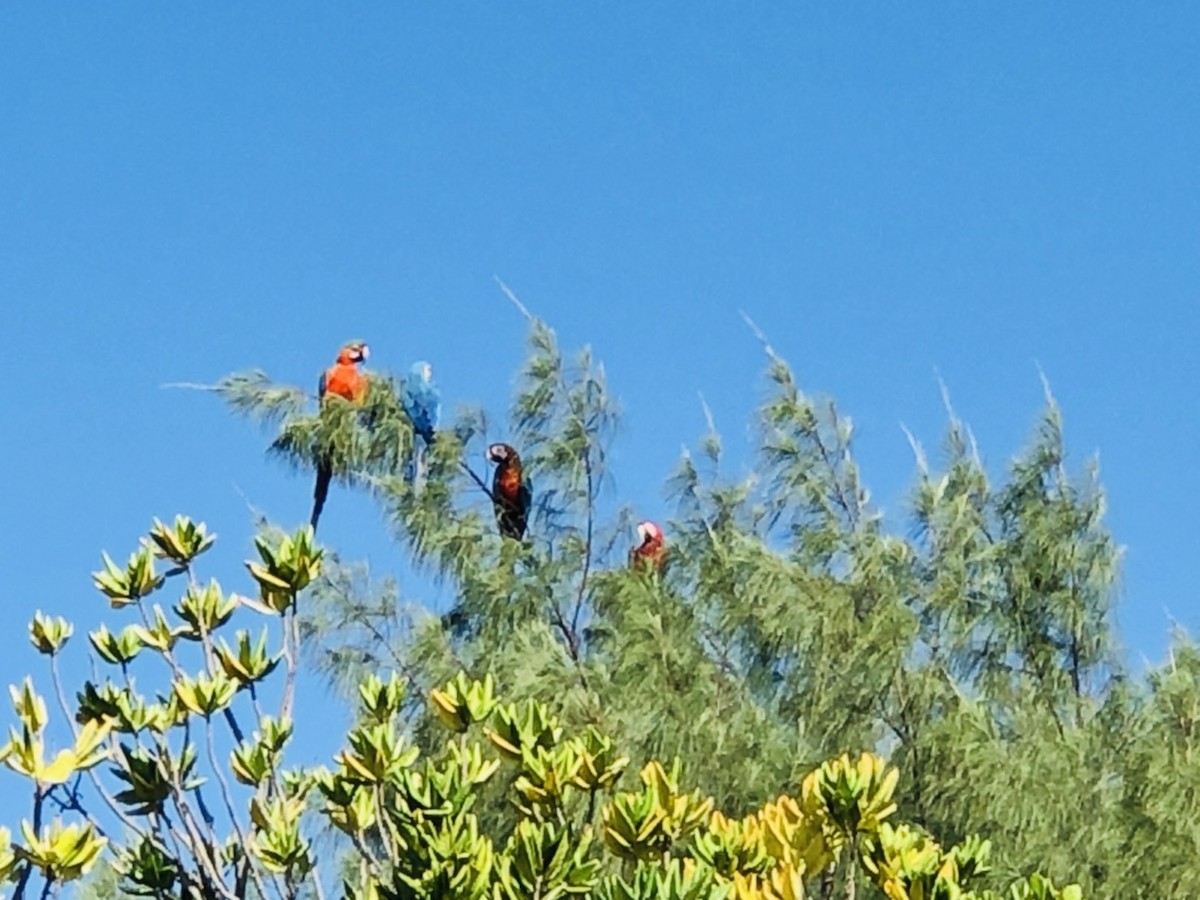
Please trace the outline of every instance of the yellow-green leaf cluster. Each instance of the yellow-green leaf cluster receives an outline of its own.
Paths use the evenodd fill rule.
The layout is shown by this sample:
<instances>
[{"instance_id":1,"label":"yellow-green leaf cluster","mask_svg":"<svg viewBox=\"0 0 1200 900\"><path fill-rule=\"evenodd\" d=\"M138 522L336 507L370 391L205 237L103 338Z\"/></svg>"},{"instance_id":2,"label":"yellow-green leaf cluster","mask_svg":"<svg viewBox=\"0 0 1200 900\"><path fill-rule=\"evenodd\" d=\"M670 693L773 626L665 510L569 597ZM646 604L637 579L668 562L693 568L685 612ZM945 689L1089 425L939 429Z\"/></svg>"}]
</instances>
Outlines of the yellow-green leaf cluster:
<instances>
[{"instance_id":1,"label":"yellow-green leaf cluster","mask_svg":"<svg viewBox=\"0 0 1200 900\"><path fill-rule=\"evenodd\" d=\"M114 608L119 608L135 602L161 587L166 577L156 573L154 563L154 554L150 548L143 547L132 553L124 569L120 568L107 553L102 554L104 569L93 573L93 581L96 588L107 597Z\"/></svg>"},{"instance_id":2,"label":"yellow-green leaf cluster","mask_svg":"<svg viewBox=\"0 0 1200 900\"><path fill-rule=\"evenodd\" d=\"M205 523L197 523L185 516L177 515L172 525L168 526L156 517L149 533L149 540L157 557L167 559L182 567L188 567L194 559L211 547L216 538L216 534L209 534Z\"/></svg>"},{"instance_id":3,"label":"yellow-green leaf cluster","mask_svg":"<svg viewBox=\"0 0 1200 900\"><path fill-rule=\"evenodd\" d=\"M86 873L96 862L107 843L107 839L99 834L91 823L75 823L66 826L57 818L50 824L37 833L27 821L22 823L23 844L18 844L14 849L17 860L24 860L43 872L49 882L65 883L76 880Z\"/></svg>"},{"instance_id":4,"label":"yellow-green leaf cluster","mask_svg":"<svg viewBox=\"0 0 1200 900\"><path fill-rule=\"evenodd\" d=\"M73 626L65 619L61 617L48 617L37 611L29 627L31 641L39 653L53 656L59 652L73 633Z\"/></svg>"},{"instance_id":5,"label":"yellow-green leaf cluster","mask_svg":"<svg viewBox=\"0 0 1200 900\"><path fill-rule=\"evenodd\" d=\"M461 671L443 688L430 691L431 708L440 721L448 728L456 733L465 732L473 722L485 721L497 704L494 694L494 681L490 673L481 681L468 681L466 673Z\"/></svg>"},{"instance_id":6,"label":"yellow-green leaf cluster","mask_svg":"<svg viewBox=\"0 0 1200 900\"><path fill-rule=\"evenodd\" d=\"M310 584L321 572L323 551L315 545L312 526L305 526L292 535L283 537L276 546L268 537L261 535L255 539L255 545L260 557L260 562L247 561L246 566L259 585L261 603L264 608L280 614L295 602L296 595Z\"/></svg>"},{"instance_id":7,"label":"yellow-green leaf cluster","mask_svg":"<svg viewBox=\"0 0 1200 900\"><path fill-rule=\"evenodd\" d=\"M90 720L76 734L72 747L60 750L49 762L45 757L44 732L48 721L45 703L33 688L31 680L27 678L20 688L11 685L10 690L16 712L22 724L20 731L10 727L10 739L0 750L0 759L12 770L31 779L43 788L64 783L78 772L86 771L108 757L108 750L102 746L112 728L111 720Z\"/></svg>"},{"instance_id":8,"label":"yellow-green leaf cluster","mask_svg":"<svg viewBox=\"0 0 1200 900\"><path fill-rule=\"evenodd\" d=\"M680 765L677 759L669 775L659 761L648 762L640 773L644 786L640 792L624 792L617 795L605 806L602 816L604 840L611 851L621 858L646 861L669 851L675 842L681 840L706 821L713 809L713 801L696 791L689 794L682 792L678 786Z\"/></svg>"}]
</instances>

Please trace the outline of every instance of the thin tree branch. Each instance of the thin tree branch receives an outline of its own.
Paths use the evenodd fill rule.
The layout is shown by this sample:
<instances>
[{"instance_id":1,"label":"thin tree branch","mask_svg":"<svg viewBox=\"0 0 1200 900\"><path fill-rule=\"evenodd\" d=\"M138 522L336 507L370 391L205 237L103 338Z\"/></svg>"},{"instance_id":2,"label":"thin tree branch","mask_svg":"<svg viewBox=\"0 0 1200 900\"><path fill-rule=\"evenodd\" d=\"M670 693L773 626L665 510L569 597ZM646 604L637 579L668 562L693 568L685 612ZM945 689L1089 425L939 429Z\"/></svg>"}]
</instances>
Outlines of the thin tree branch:
<instances>
[{"instance_id":1,"label":"thin tree branch","mask_svg":"<svg viewBox=\"0 0 1200 900\"><path fill-rule=\"evenodd\" d=\"M247 848L247 839L234 808L231 790L223 769L217 757L215 744L214 731L211 720L206 717L205 724L206 740L209 762L219 785L226 810L240 846ZM243 859L261 897L266 898L265 887L257 870L247 852ZM278 883L275 890L279 891Z\"/></svg>"},{"instance_id":2,"label":"thin tree branch","mask_svg":"<svg viewBox=\"0 0 1200 900\"><path fill-rule=\"evenodd\" d=\"M143 839L149 838L149 834L139 827L120 807L113 796L106 790L93 768L86 770L89 780L106 805L128 829ZM78 736L76 725L68 704L58 664L57 653L50 656L51 673L57 700L74 738ZM116 746L117 742L114 736L112 745Z\"/></svg>"},{"instance_id":3,"label":"thin tree branch","mask_svg":"<svg viewBox=\"0 0 1200 900\"><path fill-rule=\"evenodd\" d=\"M473 480L476 484L487 496L493 503L497 502L495 496L485 482L465 461L461 461L460 464L462 468Z\"/></svg>"},{"instance_id":4,"label":"thin tree branch","mask_svg":"<svg viewBox=\"0 0 1200 900\"><path fill-rule=\"evenodd\" d=\"M509 287L505 283L499 276L494 276L494 279L508 299L512 302L526 319L531 320L534 318L529 310Z\"/></svg>"},{"instance_id":5,"label":"thin tree branch","mask_svg":"<svg viewBox=\"0 0 1200 900\"><path fill-rule=\"evenodd\" d=\"M292 601L284 611L282 624L283 636L283 650L286 668L285 684L280 711L280 720L290 720L294 701L296 676L298 665L298 641L295 630L295 609L296 597L293 595Z\"/></svg>"},{"instance_id":6,"label":"thin tree branch","mask_svg":"<svg viewBox=\"0 0 1200 900\"><path fill-rule=\"evenodd\" d=\"M582 574L571 621L570 630L573 640L577 643L578 637L578 624L586 594L592 559L595 512L594 503L593 474L591 462L590 445L584 452L584 462L586 477L587 501L587 516L585 550Z\"/></svg>"}]
</instances>

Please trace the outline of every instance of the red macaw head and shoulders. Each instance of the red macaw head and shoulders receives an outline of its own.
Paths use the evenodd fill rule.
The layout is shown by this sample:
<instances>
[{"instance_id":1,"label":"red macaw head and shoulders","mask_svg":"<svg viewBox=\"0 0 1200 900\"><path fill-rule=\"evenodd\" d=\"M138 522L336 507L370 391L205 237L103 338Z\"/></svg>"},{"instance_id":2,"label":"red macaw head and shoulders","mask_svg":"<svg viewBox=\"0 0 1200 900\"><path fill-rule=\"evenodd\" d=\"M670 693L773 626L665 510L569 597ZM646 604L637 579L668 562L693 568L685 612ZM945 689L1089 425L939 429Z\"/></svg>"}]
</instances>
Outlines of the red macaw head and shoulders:
<instances>
[{"instance_id":1,"label":"red macaw head and shoulders","mask_svg":"<svg viewBox=\"0 0 1200 900\"><path fill-rule=\"evenodd\" d=\"M629 550L630 567L638 570L662 572L665 568L667 557L667 549L664 535L660 526L652 521L646 520L638 523L637 530L639 544Z\"/></svg>"},{"instance_id":2,"label":"red macaw head and shoulders","mask_svg":"<svg viewBox=\"0 0 1200 900\"><path fill-rule=\"evenodd\" d=\"M510 499L515 499L523 478L523 467L519 454L511 445L503 443L494 443L488 446L487 459L497 466L493 481L496 492Z\"/></svg>"},{"instance_id":3,"label":"red macaw head and shoulders","mask_svg":"<svg viewBox=\"0 0 1200 900\"><path fill-rule=\"evenodd\" d=\"M353 341L342 347L333 365L323 372L318 385L319 396L323 398L328 394L333 394L355 403L360 403L365 399L369 383L366 377L359 369L359 365L366 361L369 356L369 346L363 341Z\"/></svg>"}]
</instances>

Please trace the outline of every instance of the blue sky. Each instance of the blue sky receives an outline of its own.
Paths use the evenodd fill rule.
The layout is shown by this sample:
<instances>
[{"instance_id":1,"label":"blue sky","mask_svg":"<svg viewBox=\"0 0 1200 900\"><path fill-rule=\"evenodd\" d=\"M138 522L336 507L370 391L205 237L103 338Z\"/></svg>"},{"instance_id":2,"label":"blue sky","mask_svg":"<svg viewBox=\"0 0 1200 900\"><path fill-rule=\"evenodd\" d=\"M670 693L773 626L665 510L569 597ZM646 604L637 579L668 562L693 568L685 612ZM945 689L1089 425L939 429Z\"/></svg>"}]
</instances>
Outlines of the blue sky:
<instances>
[{"instance_id":1,"label":"blue sky","mask_svg":"<svg viewBox=\"0 0 1200 900\"><path fill-rule=\"evenodd\" d=\"M0 578L12 627L0 635L0 683L16 682L36 662L23 625L35 607L71 616L82 634L106 614L88 579L104 548L123 559L153 517L185 511L205 520L224 538L207 571L244 590L239 561L250 552L246 498L286 525L306 517L311 487L263 459L264 436L230 417L211 396L159 387L258 366L277 379L311 385L345 338L367 337L377 366L403 373L415 358L431 360L445 397L503 410L522 351L523 322L493 282L498 275L556 328L566 348L591 342L628 414L616 459L616 495L656 518L667 514L660 484L702 426L701 391L735 454L746 446L748 416L762 393L762 355L737 310L751 314L811 391L832 393L856 422L863 474L883 508L897 513L914 472L901 421L932 447L944 428L939 373L995 472L1026 442L1041 403L1040 364L1064 409L1073 463L1099 452L1114 533L1125 548L1120 618L1131 661L1162 659L1170 619L1195 625L1199 521L1194 344L1200 325L1200 8L1194 4L876 3L289 3L9 4L0 7L0 292L10 387L0 395L4 448ZM334 492L321 536L382 573L399 568L377 512L363 500Z\"/></svg>"}]
</instances>

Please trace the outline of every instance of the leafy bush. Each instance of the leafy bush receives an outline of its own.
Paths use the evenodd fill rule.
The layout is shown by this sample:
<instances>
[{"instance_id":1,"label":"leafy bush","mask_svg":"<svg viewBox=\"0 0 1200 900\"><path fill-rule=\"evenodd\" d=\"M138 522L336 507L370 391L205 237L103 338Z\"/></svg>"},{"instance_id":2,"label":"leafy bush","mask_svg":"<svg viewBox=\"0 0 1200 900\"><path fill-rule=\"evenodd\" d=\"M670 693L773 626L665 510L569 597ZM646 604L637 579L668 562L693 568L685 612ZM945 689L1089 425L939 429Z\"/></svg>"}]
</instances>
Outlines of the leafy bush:
<instances>
[{"instance_id":1,"label":"leafy bush","mask_svg":"<svg viewBox=\"0 0 1200 900\"><path fill-rule=\"evenodd\" d=\"M108 559L93 580L117 611L137 618L116 633L103 626L89 636L93 658L108 674L83 684L72 707L61 682L57 661L73 633L69 623L37 614L30 626L31 643L51 661L51 677L71 734L67 747L49 758L49 715L30 678L11 692L18 723L0 758L33 784L32 815L0 840L0 871L23 898L39 878L43 894L80 879L107 852L126 892L140 896L193 898L300 897L324 891L314 841L329 827L346 837L344 896L366 900L401 898L604 898L794 898L854 893L872 886L891 899L999 897L977 886L988 869L990 843L975 836L948 848L914 824L895 821L898 772L873 753L833 758L807 774L792 791L743 817L727 817L701 789L687 790L681 767L650 760L633 779L615 742L595 726L569 731L544 702L503 702L490 675L474 682L462 672L425 698L444 735L437 753L421 753L403 722L408 684L396 674L370 676L359 685L357 717L331 769L284 766L295 720L298 598L321 574L324 556L308 529L256 540L260 559L247 563L256 596L226 594L216 582L200 583L193 564L215 539L204 526L181 516L168 526L158 521L124 568ZM1080 898L1077 886L1059 890L1036 874L1011 886L1010 898ZM490 831L476 811L491 796L505 798L516 815ZM162 689L149 696L135 681L133 668L157 676ZM170 613L152 599L177 583L182 594ZM268 629L239 628L249 616L267 617ZM263 707L274 686L279 702L271 715ZM62 817L44 821L53 807Z\"/></svg>"}]
</instances>

